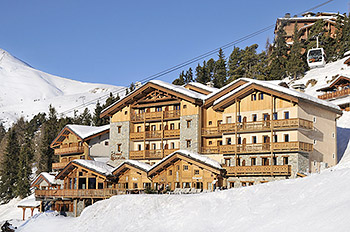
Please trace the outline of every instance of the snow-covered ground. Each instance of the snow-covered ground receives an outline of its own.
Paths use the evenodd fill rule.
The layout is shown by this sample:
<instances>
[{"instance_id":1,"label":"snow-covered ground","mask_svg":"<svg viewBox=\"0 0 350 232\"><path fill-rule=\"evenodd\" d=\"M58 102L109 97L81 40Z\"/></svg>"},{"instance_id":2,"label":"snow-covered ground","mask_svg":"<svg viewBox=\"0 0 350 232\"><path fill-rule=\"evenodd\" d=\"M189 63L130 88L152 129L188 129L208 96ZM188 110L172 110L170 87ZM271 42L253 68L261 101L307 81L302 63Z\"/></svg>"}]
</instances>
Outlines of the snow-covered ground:
<instances>
[{"instance_id":1,"label":"snow-covered ground","mask_svg":"<svg viewBox=\"0 0 350 232\"><path fill-rule=\"evenodd\" d=\"M27 64L16 58L4 50L0 49L0 119L7 126L22 116L26 119L30 119L39 112L47 112L50 104L54 106L59 113L65 112L74 108L82 112L86 106L92 111L95 107L98 98L103 103L110 92L120 92L120 96L124 95L123 87L101 84L86 83L56 76L34 69ZM74 114L72 109L70 115ZM82 107L78 108L81 104Z\"/></svg>"}]
</instances>

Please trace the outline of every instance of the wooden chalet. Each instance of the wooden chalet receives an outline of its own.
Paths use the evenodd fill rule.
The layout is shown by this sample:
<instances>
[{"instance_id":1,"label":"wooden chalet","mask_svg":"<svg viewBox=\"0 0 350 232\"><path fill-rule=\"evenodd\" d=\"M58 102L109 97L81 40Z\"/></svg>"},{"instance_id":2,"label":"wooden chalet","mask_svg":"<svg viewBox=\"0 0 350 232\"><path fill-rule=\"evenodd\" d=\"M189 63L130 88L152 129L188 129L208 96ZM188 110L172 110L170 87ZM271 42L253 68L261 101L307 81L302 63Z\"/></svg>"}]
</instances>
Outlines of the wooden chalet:
<instances>
[{"instance_id":1,"label":"wooden chalet","mask_svg":"<svg viewBox=\"0 0 350 232\"><path fill-rule=\"evenodd\" d=\"M172 191L178 188L190 188L213 191L217 187L221 187L224 185L223 178L224 170L219 163L207 157L184 150L179 150L166 157L156 164L149 170L148 175L152 180L153 188L159 191L163 191L167 189Z\"/></svg>"},{"instance_id":2,"label":"wooden chalet","mask_svg":"<svg viewBox=\"0 0 350 232\"><path fill-rule=\"evenodd\" d=\"M350 94L350 78L345 76L339 76L336 78L327 85L326 86L319 89L316 91L323 92L323 94L318 96L319 99L331 101L333 103L339 106L342 110L346 111L350 111L350 99L348 99Z\"/></svg>"},{"instance_id":3,"label":"wooden chalet","mask_svg":"<svg viewBox=\"0 0 350 232\"><path fill-rule=\"evenodd\" d=\"M55 175L47 173L48 172L42 172L33 180L31 184L31 188L40 189L38 190L55 189L61 189L63 184L63 181L55 179Z\"/></svg>"},{"instance_id":4,"label":"wooden chalet","mask_svg":"<svg viewBox=\"0 0 350 232\"><path fill-rule=\"evenodd\" d=\"M117 194L117 190L115 188L115 182L112 173L113 167L110 166L102 162L77 159L70 162L56 177L57 180L63 180L63 189L59 189L35 190L36 199L45 202L44 205L48 206L51 210L56 210L67 215L72 215L77 216L84 207L93 203L98 200L105 199ZM48 210L47 206L44 210Z\"/></svg>"},{"instance_id":5,"label":"wooden chalet","mask_svg":"<svg viewBox=\"0 0 350 232\"><path fill-rule=\"evenodd\" d=\"M148 170L152 167L150 165L134 160L126 160L115 168L112 172L116 179L117 185L116 184L119 193L143 193L147 189L151 189L151 182L149 178L148 180L147 174Z\"/></svg>"},{"instance_id":6,"label":"wooden chalet","mask_svg":"<svg viewBox=\"0 0 350 232\"><path fill-rule=\"evenodd\" d=\"M54 149L55 155L59 156L59 163L52 163L52 170L61 170L71 161L77 159L93 160L101 158L109 159L109 125L98 127L79 125L66 125L61 131L51 144L50 147Z\"/></svg>"}]
</instances>

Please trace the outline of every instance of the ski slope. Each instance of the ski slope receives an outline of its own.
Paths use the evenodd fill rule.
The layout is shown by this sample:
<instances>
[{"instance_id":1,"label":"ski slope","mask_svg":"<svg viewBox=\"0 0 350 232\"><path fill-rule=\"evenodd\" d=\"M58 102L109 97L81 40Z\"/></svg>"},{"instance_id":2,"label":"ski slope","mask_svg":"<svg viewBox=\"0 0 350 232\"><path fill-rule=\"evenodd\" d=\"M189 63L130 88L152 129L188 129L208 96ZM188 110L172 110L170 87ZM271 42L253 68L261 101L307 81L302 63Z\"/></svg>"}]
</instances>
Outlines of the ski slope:
<instances>
[{"instance_id":1,"label":"ski slope","mask_svg":"<svg viewBox=\"0 0 350 232\"><path fill-rule=\"evenodd\" d=\"M105 100L104 96L108 96L110 92L121 91L120 96L124 95L123 87L101 84L86 83L56 76L37 70L13 56L5 50L0 49L0 118L3 123L8 126L22 116L26 119L30 119L39 112L47 112L50 104L54 106L59 113L65 112L71 110L68 114L72 116L74 107L82 112L86 106L93 111L97 100L100 97L102 104ZM89 105L85 103L92 101Z\"/></svg>"}]
</instances>

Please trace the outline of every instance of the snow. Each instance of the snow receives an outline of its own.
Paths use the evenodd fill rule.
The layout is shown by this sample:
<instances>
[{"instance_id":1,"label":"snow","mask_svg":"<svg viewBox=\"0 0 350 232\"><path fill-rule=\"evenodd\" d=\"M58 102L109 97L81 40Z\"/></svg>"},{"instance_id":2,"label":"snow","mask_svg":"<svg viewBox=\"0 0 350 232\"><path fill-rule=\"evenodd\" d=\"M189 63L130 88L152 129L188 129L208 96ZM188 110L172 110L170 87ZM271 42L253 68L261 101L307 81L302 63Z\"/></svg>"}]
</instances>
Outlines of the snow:
<instances>
[{"instance_id":1,"label":"snow","mask_svg":"<svg viewBox=\"0 0 350 232\"><path fill-rule=\"evenodd\" d=\"M239 87L227 94L218 99L214 102L214 106L215 105L219 103L229 97L233 95L242 89L254 83L255 84L283 93L292 96L315 103L340 111L340 107L330 102L319 99L307 94L277 85L268 81L262 81L253 79L245 78L240 78L232 83L232 84L240 80L244 80L248 83Z\"/></svg>"},{"instance_id":2,"label":"snow","mask_svg":"<svg viewBox=\"0 0 350 232\"><path fill-rule=\"evenodd\" d=\"M142 162L135 160L126 160L123 162L115 168L112 172L112 173L123 165L126 164L130 164L130 165L138 167L142 169L147 172L150 170L151 166L143 162Z\"/></svg>"},{"instance_id":3,"label":"snow","mask_svg":"<svg viewBox=\"0 0 350 232\"><path fill-rule=\"evenodd\" d=\"M107 163L102 162L89 160L76 159L70 162L72 162L78 164L91 170L93 170L103 175L107 176L112 175L112 173L113 167L106 164Z\"/></svg>"},{"instance_id":4,"label":"snow","mask_svg":"<svg viewBox=\"0 0 350 232\"><path fill-rule=\"evenodd\" d=\"M66 126L83 139L87 138L94 135L109 129L110 127L110 125L106 125L98 127L93 126L79 125L69 124Z\"/></svg>"},{"instance_id":5,"label":"snow","mask_svg":"<svg viewBox=\"0 0 350 232\"><path fill-rule=\"evenodd\" d=\"M172 153L164 158L159 162L151 167L150 171L158 166L173 156L177 154L180 154L199 161L204 163L215 168L219 169L223 169L220 164L220 163L205 156L186 150L179 150Z\"/></svg>"},{"instance_id":6,"label":"snow","mask_svg":"<svg viewBox=\"0 0 350 232\"><path fill-rule=\"evenodd\" d=\"M64 112L70 116L74 114L73 109L78 109L81 113L86 107L92 112L98 99L103 103L108 96L110 92L114 92L121 91L120 97L125 94L124 87L120 87L103 84L86 83L56 76L34 69L27 64L14 57L4 50L0 49L0 117L5 126L9 126L15 121L22 116L28 121L35 115L40 112L47 112L50 104L55 107L59 114Z\"/></svg>"},{"instance_id":7,"label":"snow","mask_svg":"<svg viewBox=\"0 0 350 232\"><path fill-rule=\"evenodd\" d=\"M55 179L55 175L52 175L46 172L42 172L31 182L33 183L41 176L43 176L49 183L50 184L58 184L57 180Z\"/></svg>"},{"instance_id":8,"label":"snow","mask_svg":"<svg viewBox=\"0 0 350 232\"><path fill-rule=\"evenodd\" d=\"M201 83L195 82L191 82L187 84L190 85L191 85L207 91L212 92L210 93L218 91L218 88L208 86Z\"/></svg>"},{"instance_id":9,"label":"snow","mask_svg":"<svg viewBox=\"0 0 350 232\"><path fill-rule=\"evenodd\" d=\"M41 202L42 201L36 201L34 196L33 196L29 198L26 198L22 200L18 203L17 207L36 207L40 206Z\"/></svg>"}]
</instances>

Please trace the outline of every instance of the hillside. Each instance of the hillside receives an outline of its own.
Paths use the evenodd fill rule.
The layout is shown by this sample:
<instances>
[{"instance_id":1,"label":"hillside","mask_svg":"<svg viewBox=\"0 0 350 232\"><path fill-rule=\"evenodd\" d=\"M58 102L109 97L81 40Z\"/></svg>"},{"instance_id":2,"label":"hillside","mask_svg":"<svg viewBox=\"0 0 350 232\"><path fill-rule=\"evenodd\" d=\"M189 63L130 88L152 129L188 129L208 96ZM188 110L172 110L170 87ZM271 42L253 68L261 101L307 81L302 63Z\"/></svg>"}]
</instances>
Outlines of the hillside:
<instances>
[{"instance_id":1,"label":"hillside","mask_svg":"<svg viewBox=\"0 0 350 232\"><path fill-rule=\"evenodd\" d=\"M86 83L56 76L37 70L13 56L5 50L0 49L0 118L7 126L21 116L25 117L25 119L29 119L39 112L47 112L49 104L52 104L59 113L67 111L92 100L97 99L109 94L109 92L121 90L124 88L110 85ZM96 100L86 107L94 110ZM77 109L84 110L85 106ZM121 95L125 94L123 90Z\"/></svg>"}]
</instances>

